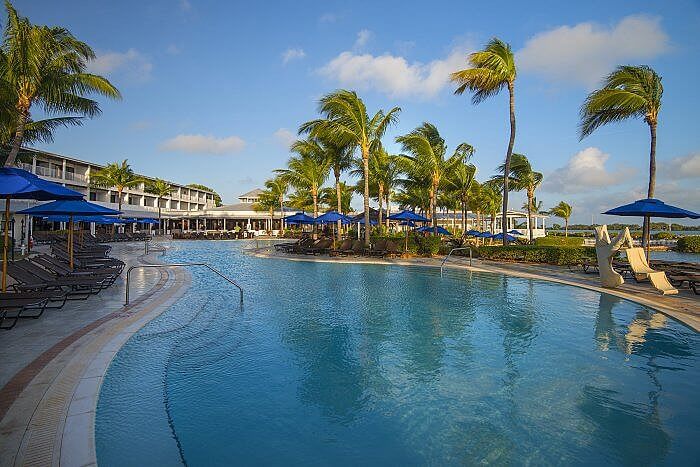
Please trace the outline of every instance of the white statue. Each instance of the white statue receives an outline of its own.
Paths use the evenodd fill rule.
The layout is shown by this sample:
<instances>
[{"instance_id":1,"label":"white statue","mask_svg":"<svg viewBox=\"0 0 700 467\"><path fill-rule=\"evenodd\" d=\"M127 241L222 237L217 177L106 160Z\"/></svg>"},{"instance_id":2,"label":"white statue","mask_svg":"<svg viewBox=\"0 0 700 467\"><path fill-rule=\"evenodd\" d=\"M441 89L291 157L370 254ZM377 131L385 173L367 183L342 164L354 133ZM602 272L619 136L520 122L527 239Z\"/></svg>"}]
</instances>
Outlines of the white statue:
<instances>
[{"instance_id":1,"label":"white statue","mask_svg":"<svg viewBox=\"0 0 700 467\"><path fill-rule=\"evenodd\" d=\"M608 288L614 288L618 287L624 283L623 277L613 269L612 265L613 257L622 247L633 247L633 242L629 230L626 226L611 242L606 225L595 227L595 233L596 241L595 245L599 271L602 286Z\"/></svg>"}]
</instances>

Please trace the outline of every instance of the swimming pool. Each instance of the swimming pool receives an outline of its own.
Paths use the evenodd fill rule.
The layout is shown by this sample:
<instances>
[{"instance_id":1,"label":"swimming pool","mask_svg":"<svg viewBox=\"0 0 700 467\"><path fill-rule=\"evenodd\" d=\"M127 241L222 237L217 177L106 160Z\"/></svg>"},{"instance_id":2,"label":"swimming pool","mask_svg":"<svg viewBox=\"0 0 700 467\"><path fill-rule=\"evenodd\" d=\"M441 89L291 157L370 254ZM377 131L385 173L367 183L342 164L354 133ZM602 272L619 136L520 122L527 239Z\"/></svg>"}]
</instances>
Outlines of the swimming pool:
<instances>
[{"instance_id":1,"label":"swimming pool","mask_svg":"<svg viewBox=\"0 0 700 467\"><path fill-rule=\"evenodd\" d=\"M242 242L176 242L167 260L203 260L233 275L245 288L245 307L240 309L236 290L204 271L192 270L193 286L179 302L132 337L116 356L102 385L96 419L97 458L100 465L330 465L425 465L492 463L505 464L690 464L700 459L699 334L645 307L609 295L556 284L497 275L454 272L441 279L438 271L422 268L299 262L251 257L241 253Z\"/></svg>"}]
</instances>

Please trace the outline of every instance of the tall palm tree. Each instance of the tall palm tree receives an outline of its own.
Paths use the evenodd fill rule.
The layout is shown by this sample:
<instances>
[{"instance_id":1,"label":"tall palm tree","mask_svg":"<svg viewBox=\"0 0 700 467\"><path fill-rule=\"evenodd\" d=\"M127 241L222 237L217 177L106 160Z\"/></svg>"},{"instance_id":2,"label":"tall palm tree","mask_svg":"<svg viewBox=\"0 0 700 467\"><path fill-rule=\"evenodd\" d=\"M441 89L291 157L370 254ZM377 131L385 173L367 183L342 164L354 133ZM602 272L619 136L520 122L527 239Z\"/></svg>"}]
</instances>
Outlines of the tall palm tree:
<instances>
[{"instance_id":1,"label":"tall palm tree","mask_svg":"<svg viewBox=\"0 0 700 467\"><path fill-rule=\"evenodd\" d=\"M584 138L601 126L630 118L643 118L649 127L650 137L649 179L647 197L653 199L655 192L656 164L656 136L659 114L663 92L662 78L650 67L645 65L639 66L624 65L618 67L604 79L603 87L590 93L585 100L580 111L581 120L580 125L580 139ZM643 236L644 246L649 246L650 225L649 217L644 218Z\"/></svg>"},{"instance_id":2,"label":"tall palm tree","mask_svg":"<svg viewBox=\"0 0 700 467\"><path fill-rule=\"evenodd\" d=\"M446 178L446 189L456 200L461 210L462 220L462 232L466 232L466 219L469 201L470 189L473 183L477 170L476 165L463 162L456 165ZM465 160L473 155L474 151L473 146L468 145L468 155Z\"/></svg>"},{"instance_id":3,"label":"tall palm tree","mask_svg":"<svg viewBox=\"0 0 700 467\"><path fill-rule=\"evenodd\" d=\"M405 162L405 170L409 175L418 179L427 180L429 184L430 211L433 227L437 230L437 217L436 212L438 192L444 177L473 153L472 147L465 143L459 145L452 156L446 159L447 146L436 127L432 123L425 122L408 134L397 137L396 140L408 154L402 154L401 156Z\"/></svg>"},{"instance_id":4,"label":"tall palm tree","mask_svg":"<svg viewBox=\"0 0 700 467\"><path fill-rule=\"evenodd\" d=\"M265 184L266 190L273 194L276 198L277 202L277 206L279 207L282 217L284 217L284 200L289 188L289 184L287 180L280 176L278 176L273 178L266 181ZM284 221L280 219L280 229L281 233L284 233Z\"/></svg>"},{"instance_id":5,"label":"tall palm tree","mask_svg":"<svg viewBox=\"0 0 700 467\"><path fill-rule=\"evenodd\" d=\"M480 192L480 210L485 214L489 214L491 219L491 233L495 234L495 224L497 212L502 205L502 195L500 190L490 184L482 184Z\"/></svg>"},{"instance_id":6,"label":"tall palm tree","mask_svg":"<svg viewBox=\"0 0 700 467\"><path fill-rule=\"evenodd\" d=\"M10 152L5 162L6 166L12 166L22 144L27 124L30 120L32 105L41 104L47 114L61 113L75 113L91 117L98 115L100 111L98 102L84 96L94 93L109 98L120 99L120 93L106 78L85 72L87 62L95 58L93 50L85 43L76 39L68 30L58 27L39 26L32 24L26 17L20 17L10 2L6 0L5 4L8 14L5 32L5 40L0 48L0 76L6 85L14 91L16 98L15 106L17 122Z\"/></svg>"},{"instance_id":7,"label":"tall palm tree","mask_svg":"<svg viewBox=\"0 0 700 467\"><path fill-rule=\"evenodd\" d=\"M344 182L339 183L341 197L340 212L346 214L352 211L351 205L353 193L355 192L355 187ZM319 197L320 203L326 205L330 210L334 210L337 202L337 189L335 188L328 187L320 190L320 194Z\"/></svg>"},{"instance_id":8,"label":"tall palm tree","mask_svg":"<svg viewBox=\"0 0 700 467\"><path fill-rule=\"evenodd\" d=\"M521 154L514 153L511 160L509 177L504 177L505 171L505 164L500 165L498 168L499 175L494 176L492 179L493 184L497 186L502 186L504 180L508 182L508 186L511 191L525 191L527 196L527 210L529 229L529 239L533 241L534 229L532 215L536 208L534 202L536 189L540 186L543 180L543 174L539 172L534 171L527 157ZM506 196L504 190L504 197Z\"/></svg>"},{"instance_id":9,"label":"tall palm tree","mask_svg":"<svg viewBox=\"0 0 700 467\"><path fill-rule=\"evenodd\" d=\"M557 205L550 209L549 214L550 214L563 219L565 223L565 237L568 237L568 228L569 220L572 214L572 206L565 202L561 200Z\"/></svg>"},{"instance_id":10,"label":"tall palm tree","mask_svg":"<svg viewBox=\"0 0 700 467\"><path fill-rule=\"evenodd\" d=\"M370 119L364 103L354 91L339 90L322 97L319 103L319 111L324 118L306 122L300 128L300 133L308 133L312 136L319 137L332 141L340 145L349 145L355 149L359 149L363 164L364 184L364 197L365 225L370 226L369 212L369 158L372 151L381 145L381 139L390 125L396 123L401 108L395 107L386 113L382 110L377 111ZM364 238L366 245L370 244L370 229L366 227Z\"/></svg>"},{"instance_id":11,"label":"tall palm tree","mask_svg":"<svg viewBox=\"0 0 700 467\"><path fill-rule=\"evenodd\" d=\"M266 211L269 213L271 221L271 230L274 219L274 210L278 205L279 199L277 193L270 189L266 189L261 192L258 197L258 201L253 204L253 209L257 211Z\"/></svg>"},{"instance_id":12,"label":"tall palm tree","mask_svg":"<svg viewBox=\"0 0 700 467\"><path fill-rule=\"evenodd\" d=\"M505 244L508 244L506 235L507 227L508 194L509 190L507 173L510 173L510 166L516 134L515 101L515 83L517 72L513 53L509 44L505 43L497 38L493 38L482 51L475 52L469 55L470 68L465 69L452 73L451 79L459 84L454 94L460 95L468 90L472 92L472 103L476 105L486 99L499 93L502 89L507 88L509 95L510 135L504 164L505 168L503 180L502 230Z\"/></svg>"},{"instance_id":13,"label":"tall palm tree","mask_svg":"<svg viewBox=\"0 0 700 467\"><path fill-rule=\"evenodd\" d=\"M117 194L118 210L121 211L122 207L122 193L125 188L131 188L135 187L144 181L142 178L136 175L126 159L119 163L110 163L104 168L94 173L90 173L90 183L94 186L106 188L116 188Z\"/></svg>"},{"instance_id":14,"label":"tall palm tree","mask_svg":"<svg viewBox=\"0 0 700 467\"><path fill-rule=\"evenodd\" d=\"M173 189L169 182L166 181L159 178L154 179L156 180L146 183L145 190L148 193L155 195L157 199L158 212L159 228L160 232L164 232L162 217L161 212L161 201L163 197L170 196L173 190Z\"/></svg>"},{"instance_id":15,"label":"tall palm tree","mask_svg":"<svg viewBox=\"0 0 700 467\"><path fill-rule=\"evenodd\" d=\"M313 204L313 213L314 217L318 217L318 200L319 190L328 178L330 170L330 161L322 145L316 139L310 138L306 140L298 140L291 145L291 150L299 154L298 156L290 158L288 162L288 168L275 170L275 173L279 174L281 178L299 190L308 190L312 196Z\"/></svg>"}]
</instances>

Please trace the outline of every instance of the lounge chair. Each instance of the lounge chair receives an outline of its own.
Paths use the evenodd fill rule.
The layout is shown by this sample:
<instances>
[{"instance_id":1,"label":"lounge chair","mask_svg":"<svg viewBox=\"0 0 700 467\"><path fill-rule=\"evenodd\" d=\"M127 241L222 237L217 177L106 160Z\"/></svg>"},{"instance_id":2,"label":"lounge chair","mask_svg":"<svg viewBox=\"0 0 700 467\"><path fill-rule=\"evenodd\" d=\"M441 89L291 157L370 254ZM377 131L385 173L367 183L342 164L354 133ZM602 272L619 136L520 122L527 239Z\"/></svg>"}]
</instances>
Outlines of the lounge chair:
<instances>
[{"instance_id":1,"label":"lounge chair","mask_svg":"<svg viewBox=\"0 0 700 467\"><path fill-rule=\"evenodd\" d=\"M367 252L369 256L377 256L384 257L387 253L386 247L387 243L387 239L379 239L368 252Z\"/></svg>"},{"instance_id":2,"label":"lounge chair","mask_svg":"<svg viewBox=\"0 0 700 467\"><path fill-rule=\"evenodd\" d=\"M649 274L657 271L651 268L647 262L643 248L635 247L633 248L627 248L625 251L629 265L633 273L636 280L639 281L647 279Z\"/></svg>"},{"instance_id":3,"label":"lounge chair","mask_svg":"<svg viewBox=\"0 0 700 467\"><path fill-rule=\"evenodd\" d=\"M351 251L353 243L353 239L345 239L337 249L333 249L329 251L329 255L332 256L338 256L350 251Z\"/></svg>"},{"instance_id":4,"label":"lounge chair","mask_svg":"<svg viewBox=\"0 0 700 467\"><path fill-rule=\"evenodd\" d=\"M40 297L29 297L22 293L3 293L0 297L0 329L8 330L13 328L17 322L19 318L37 318L41 316L46 308L49 300L48 296ZM26 311L31 311L31 314L27 314ZM11 324L6 324L7 320Z\"/></svg>"},{"instance_id":5,"label":"lounge chair","mask_svg":"<svg viewBox=\"0 0 700 467\"><path fill-rule=\"evenodd\" d=\"M65 292L67 300L85 300L91 295L100 291L101 287L73 280L69 278L62 278L51 280L44 280L29 272L23 268L19 267L14 263L8 263L7 269L8 275L16 281L11 287L18 292L33 291L46 291L48 290Z\"/></svg>"},{"instance_id":6,"label":"lounge chair","mask_svg":"<svg viewBox=\"0 0 700 467\"><path fill-rule=\"evenodd\" d=\"M678 290L672 286L668 279L666 274L662 271L647 273L647 277L655 288L664 295L678 294Z\"/></svg>"},{"instance_id":7,"label":"lounge chair","mask_svg":"<svg viewBox=\"0 0 700 467\"><path fill-rule=\"evenodd\" d=\"M333 240L326 238L320 240L311 247L302 250L303 253L307 255L316 255L327 252L332 248Z\"/></svg>"},{"instance_id":8,"label":"lounge chair","mask_svg":"<svg viewBox=\"0 0 700 467\"><path fill-rule=\"evenodd\" d=\"M391 240L388 240L386 246L386 252L385 256L401 256L403 253L399 245L395 242Z\"/></svg>"},{"instance_id":9,"label":"lounge chair","mask_svg":"<svg viewBox=\"0 0 700 467\"><path fill-rule=\"evenodd\" d=\"M342 253L343 256L347 256L352 255L357 256L361 256L365 253L365 249L364 242L363 242L359 240L354 240L352 246L352 247L349 251L345 252Z\"/></svg>"},{"instance_id":10,"label":"lounge chair","mask_svg":"<svg viewBox=\"0 0 700 467\"><path fill-rule=\"evenodd\" d=\"M102 289L106 288L113 283L113 277L99 274L63 275L54 273L27 259L15 261L15 265L23 269L43 281L49 282L56 281L63 281L67 285L79 287L90 287Z\"/></svg>"},{"instance_id":11,"label":"lounge chair","mask_svg":"<svg viewBox=\"0 0 700 467\"><path fill-rule=\"evenodd\" d=\"M694 294L700 294L700 274L678 271L671 271L667 272L667 276L671 284L676 287L680 287L686 282L688 283L688 287L693 290Z\"/></svg>"},{"instance_id":12,"label":"lounge chair","mask_svg":"<svg viewBox=\"0 0 700 467\"><path fill-rule=\"evenodd\" d=\"M71 270L68 264L62 262L51 256L42 254L31 258L29 260L59 277L91 277L103 279L108 282L108 285L112 285L119 275L119 270L109 267L90 269L75 269Z\"/></svg>"}]
</instances>

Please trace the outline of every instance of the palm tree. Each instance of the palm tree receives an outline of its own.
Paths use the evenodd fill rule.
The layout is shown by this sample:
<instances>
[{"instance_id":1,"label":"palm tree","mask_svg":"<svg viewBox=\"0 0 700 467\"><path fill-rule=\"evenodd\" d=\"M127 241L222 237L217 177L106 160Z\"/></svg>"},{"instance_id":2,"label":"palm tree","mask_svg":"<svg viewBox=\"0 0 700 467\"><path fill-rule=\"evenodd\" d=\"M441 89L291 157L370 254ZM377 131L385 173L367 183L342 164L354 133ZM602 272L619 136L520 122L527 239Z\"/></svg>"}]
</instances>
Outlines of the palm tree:
<instances>
[{"instance_id":1,"label":"palm tree","mask_svg":"<svg viewBox=\"0 0 700 467\"><path fill-rule=\"evenodd\" d=\"M277 193L270 189L266 189L261 192L258 197L258 201L253 204L253 209L257 211L266 211L269 213L271 221L271 229L274 218L274 210L278 205L279 199Z\"/></svg>"},{"instance_id":2,"label":"palm tree","mask_svg":"<svg viewBox=\"0 0 700 467\"><path fill-rule=\"evenodd\" d=\"M549 214L553 215L560 218L564 219L565 225L565 237L568 237L568 227L569 219L572 214L572 206L567 203L561 200L557 205L550 209Z\"/></svg>"},{"instance_id":3,"label":"palm tree","mask_svg":"<svg viewBox=\"0 0 700 467\"><path fill-rule=\"evenodd\" d=\"M155 195L157 199L158 213L159 227L162 232L163 230L163 223L161 213L161 200L163 197L170 196L173 190L172 186L167 181L157 178L153 181L151 181L146 184L145 189L146 192Z\"/></svg>"},{"instance_id":4,"label":"palm tree","mask_svg":"<svg viewBox=\"0 0 700 467\"><path fill-rule=\"evenodd\" d=\"M468 209L470 190L473 183L477 170L474 164L461 163L456 165L452 171L448 175L446 181L446 189L454 198L457 202L461 210L462 218L462 232L466 232L466 218ZM474 151L470 145L470 156Z\"/></svg>"},{"instance_id":5,"label":"palm tree","mask_svg":"<svg viewBox=\"0 0 700 467\"><path fill-rule=\"evenodd\" d=\"M90 175L90 183L94 186L106 188L115 188L117 191L118 210L121 211L122 205L122 193L125 188L133 188L144 181L142 178L136 175L126 159L119 163L110 163L104 168Z\"/></svg>"},{"instance_id":6,"label":"palm tree","mask_svg":"<svg viewBox=\"0 0 700 467\"><path fill-rule=\"evenodd\" d=\"M318 197L320 188L327 179L330 171L330 161L324 149L317 140L311 138L306 140L298 140L291 145L291 150L298 153L299 156L290 158L287 169L279 169L274 172L280 175L280 177L298 190L309 190L313 201L313 213L314 217L318 217Z\"/></svg>"},{"instance_id":7,"label":"palm tree","mask_svg":"<svg viewBox=\"0 0 700 467\"><path fill-rule=\"evenodd\" d=\"M662 78L650 67L645 65L639 66L624 65L618 67L609 75L605 79L602 88L594 91L587 96L580 110L580 139L584 138L601 126L630 118L643 118L649 127L650 135L650 154L649 165L648 198L653 198L655 193L656 161L656 136L659 114L663 92ZM649 217L644 218L643 237L644 245L649 246L650 222Z\"/></svg>"},{"instance_id":8,"label":"palm tree","mask_svg":"<svg viewBox=\"0 0 700 467\"><path fill-rule=\"evenodd\" d=\"M509 44L503 42L497 38L493 38L482 51L475 52L469 55L469 63L472 67L452 73L451 79L460 84L454 93L460 95L468 90L472 92L472 103L476 105L488 98L497 94L505 87L509 90L510 135L504 164L502 221L504 244L508 244L506 238L507 224L508 196L509 189L507 175L510 171L511 158L515 141L516 127L514 95L514 88L517 72L513 53Z\"/></svg>"},{"instance_id":9,"label":"palm tree","mask_svg":"<svg viewBox=\"0 0 700 467\"><path fill-rule=\"evenodd\" d=\"M276 198L277 205L279 207L282 217L284 217L284 199L288 191L289 184L282 176L278 176L273 178L266 181L265 184L266 190L273 194ZM280 229L281 233L284 233L284 221L280 219Z\"/></svg>"},{"instance_id":10,"label":"palm tree","mask_svg":"<svg viewBox=\"0 0 700 467\"><path fill-rule=\"evenodd\" d=\"M425 122L408 134L396 138L396 140L409 155L402 155L405 171L414 178L428 181L430 202L430 211L433 227L437 230L437 217L436 212L438 192L445 175L451 171L473 153L473 148L465 143L459 145L452 156L446 159L447 147L445 142L433 124Z\"/></svg>"},{"instance_id":11,"label":"palm tree","mask_svg":"<svg viewBox=\"0 0 700 467\"><path fill-rule=\"evenodd\" d=\"M502 205L502 196L500 190L490 184L482 184L480 192L480 209L482 213L490 215L491 221L491 233L495 234L495 224L497 212Z\"/></svg>"},{"instance_id":12,"label":"palm tree","mask_svg":"<svg viewBox=\"0 0 700 467\"><path fill-rule=\"evenodd\" d=\"M5 162L6 166L12 166L22 144L27 124L30 120L32 105L41 104L45 113L75 113L91 117L98 115L100 111L98 102L84 96L93 93L109 98L120 99L120 93L106 78L85 72L87 61L96 58L93 50L85 43L76 39L70 32L63 28L33 25L27 18L20 17L10 2L5 0L8 17L5 32L5 40L0 48L0 76L5 84L15 95L16 123L10 152ZM65 120L74 123L78 120Z\"/></svg>"},{"instance_id":13,"label":"palm tree","mask_svg":"<svg viewBox=\"0 0 700 467\"><path fill-rule=\"evenodd\" d=\"M536 208L534 203L535 195L535 191L541 184L543 180L543 174L533 170L527 157L521 154L513 153L510 168L510 177L504 177L505 171L505 164L498 166L498 172L502 175L497 175L492 178L492 183L498 186L502 186L503 180L506 180L511 191L526 191L527 199L527 210L529 229L529 239L533 241L534 229L532 215Z\"/></svg>"},{"instance_id":14,"label":"palm tree","mask_svg":"<svg viewBox=\"0 0 700 467\"><path fill-rule=\"evenodd\" d=\"M340 182L339 186L341 197L340 212L346 214L352 211L351 204L353 194L355 191L355 187L344 182ZM322 204L326 205L331 210L336 209L333 207L337 202L337 188L327 187L320 190L319 201Z\"/></svg>"},{"instance_id":15,"label":"palm tree","mask_svg":"<svg viewBox=\"0 0 700 467\"><path fill-rule=\"evenodd\" d=\"M354 91L338 90L323 97L319 103L319 111L325 118L306 122L300 128L300 133L308 133L312 136L319 137L339 145L348 145L359 150L362 158L364 179L364 197L365 225L370 226L369 212L369 158L372 151L381 146L381 139L390 125L396 123L401 108L395 107L388 112L379 110L370 119L364 103ZM365 244L370 245L370 229L366 228L364 238Z\"/></svg>"}]
</instances>

